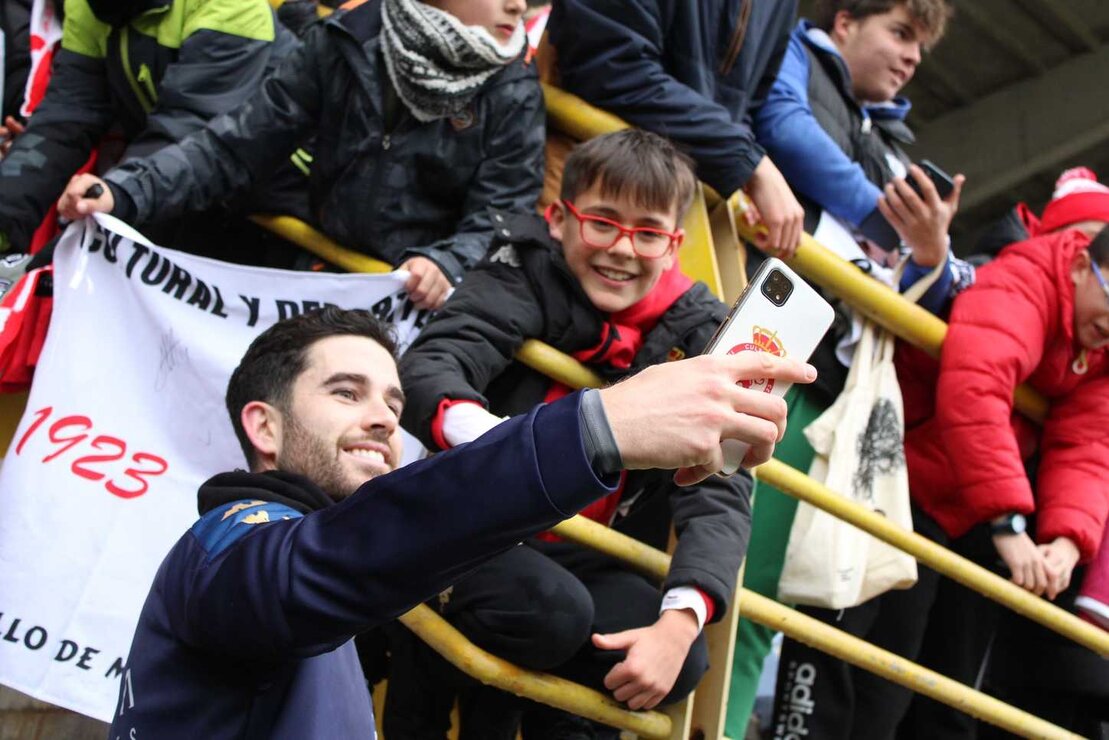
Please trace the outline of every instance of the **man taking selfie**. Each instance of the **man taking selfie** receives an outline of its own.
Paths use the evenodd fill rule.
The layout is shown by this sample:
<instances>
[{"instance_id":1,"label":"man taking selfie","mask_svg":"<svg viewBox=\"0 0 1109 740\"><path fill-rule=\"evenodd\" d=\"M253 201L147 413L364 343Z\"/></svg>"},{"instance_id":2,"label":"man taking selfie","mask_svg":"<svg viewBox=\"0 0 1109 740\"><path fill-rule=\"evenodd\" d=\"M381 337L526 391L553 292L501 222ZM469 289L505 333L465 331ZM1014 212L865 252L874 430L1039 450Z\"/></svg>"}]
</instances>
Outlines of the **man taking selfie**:
<instances>
[{"instance_id":1,"label":"man taking selfie","mask_svg":"<svg viewBox=\"0 0 1109 740\"><path fill-rule=\"evenodd\" d=\"M404 402L389 332L367 312L328 308L273 325L253 342L229 382L226 404L251 470L219 474L202 485L198 497L201 518L174 546L158 571L137 625L110 737L197 738L374 737L373 713L352 638L435 594L480 563L615 490L621 469L674 468L677 483L689 485L722 468L720 440L737 439L751 444L750 465L767 460L783 431L786 408L779 399L740 387L739 380L770 377L790 382L812 382L816 373L810 366L761 354L696 358L649 368L626 381L599 391L578 392L501 424L475 441L396 471L401 451L398 421ZM480 501L480 491L497 491L497 497Z\"/></svg>"}]
</instances>

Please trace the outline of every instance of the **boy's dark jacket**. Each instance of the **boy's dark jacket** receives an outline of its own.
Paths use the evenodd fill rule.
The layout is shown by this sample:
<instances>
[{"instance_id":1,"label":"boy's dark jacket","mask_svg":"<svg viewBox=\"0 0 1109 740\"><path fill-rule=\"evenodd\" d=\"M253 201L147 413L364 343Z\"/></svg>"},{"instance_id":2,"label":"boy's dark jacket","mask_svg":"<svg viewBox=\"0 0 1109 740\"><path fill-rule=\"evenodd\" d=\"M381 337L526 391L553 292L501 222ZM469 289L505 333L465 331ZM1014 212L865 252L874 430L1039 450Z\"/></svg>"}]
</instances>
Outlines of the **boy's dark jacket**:
<instances>
[{"instance_id":1,"label":"boy's dark jacket","mask_svg":"<svg viewBox=\"0 0 1109 740\"><path fill-rule=\"evenodd\" d=\"M510 215L497 212L492 215L499 229L486 259L474 269L401 359L400 372L407 399L402 424L432 449L437 449L430 427L443 399L477 401L499 416L525 413L543 400L553 381L512 359L526 338L537 338L568 354L597 346L605 316L592 305L563 258L560 246L549 237L545 222L535 215ZM714 476L688 489L674 485L670 471L631 471L626 479L621 508L631 504L630 512L614 527L665 550L671 517L679 538L664 589L685 585L697 587L714 601L713 620L720 618L726 610L749 535L751 478L745 473L726 478ZM702 284L696 283L674 302L646 338L630 369L620 370L600 364L585 364L610 382L653 364L700 353L728 311Z\"/></svg>"},{"instance_id":2,"label":"boy's dark jacket","mask_svg":"<svg viewBox=\"0 0 1109 740\"><path fill-rule=\"evenodd\" d=\"M127 662L110 737L170 740L322 740L375 737L372 705L351 637L390 619L442 590L477 565L614 490L615 476L604 482L595 476L582 445L578 394L503 424L481 441L369 481L345 501L331 506L325 494L303 477L284 473L226 473L209 480L200 490L201 519L180 539L160 566L141 614ZM474 505L487 486L514 493Z\"/></svg>"},{"instance_id":3,"label":"boy's dark jacket","mask_svg":"<svg viewBox=\"0 0 1109 740\"><path fill-rule=\"evenodd\" d=\"M45 96L32 117L26 135L17 138L9 155L0 162L0 240L12 248L26 249L33 233L70 178L87 160L92 150L111 127L118 127L127 146L122 159L142 157L184 138L213 118L242 104L257 88L264 75L291 53L297 43L292 33L275 20L273 12L265 0L127 0L67 0L62 42L53 63L51 80Z\"/></svg>"},{"instance_id":4,"label":"boy's dark jacket","mask_svg":"<svg viewBox=\"0 0 1109 740\"><path fill-rule=\"evenodd\" d=\"M367 0L353 9L335 14L306 32L300 49L264 82L257 94L244 105L181 144L108 173L106 180L131 203L117 205L117 214L139 223L203 209L243 191L289 156L306 134L317 133L309 185L312 216L326 234L340 243L396 266L414 255L435 260L447 275L457 279L484 255L491 236L487 208L532 209L542 187L546 113L534 70L518 59L489 79L463 116L420 124L399 104L396 125L386 125L384 99L390 86L381 51L381 0Z\"/></svg>"}]
</instances>

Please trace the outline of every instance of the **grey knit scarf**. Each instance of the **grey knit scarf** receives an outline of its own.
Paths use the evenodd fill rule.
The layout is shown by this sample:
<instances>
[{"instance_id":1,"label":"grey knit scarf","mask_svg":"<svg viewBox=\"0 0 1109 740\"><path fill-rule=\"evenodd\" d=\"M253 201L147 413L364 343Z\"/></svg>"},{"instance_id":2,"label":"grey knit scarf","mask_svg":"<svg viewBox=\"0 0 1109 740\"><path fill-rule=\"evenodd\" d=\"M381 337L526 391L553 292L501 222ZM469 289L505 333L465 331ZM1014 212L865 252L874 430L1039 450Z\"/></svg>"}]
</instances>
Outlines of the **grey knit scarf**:
<instances>
[{"instance_id":1,"label":"grey knit scarf","mask_svg":"<svg viewBox=\"0 0 1109 740\"><path fill-rule=\"evenodd\" d=\"M457 115L464 110L487 79L518 56L526 42L523 24L519 24L511 40L502 47L484 27L466 26L454 16L417 0L383 0L382 48L388 75L401 100L417 120L425 122Z\"/></svg>"}]
</instances>

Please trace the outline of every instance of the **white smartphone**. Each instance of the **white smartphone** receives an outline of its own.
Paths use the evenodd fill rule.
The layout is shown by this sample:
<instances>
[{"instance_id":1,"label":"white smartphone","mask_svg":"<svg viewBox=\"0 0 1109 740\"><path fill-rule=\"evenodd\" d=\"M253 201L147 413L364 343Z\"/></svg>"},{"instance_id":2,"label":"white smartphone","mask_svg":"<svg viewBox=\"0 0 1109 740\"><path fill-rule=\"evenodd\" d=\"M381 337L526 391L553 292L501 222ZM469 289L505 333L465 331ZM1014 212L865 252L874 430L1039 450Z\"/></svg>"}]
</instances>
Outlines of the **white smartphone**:
<instances>
[{"instance_id":1,"label":"white smartphone","mask_svg":"<svg viewBox=\"0 0 1109 740\"><path fill-rule=\"evenodd\" d=\"M768 258L760 267L708 344L704 354L735 354L745 351L768 352L778 356L807 361L833 322L834 310L813 288L781 261L775 258ZM724 455L723 473L732 474L738 470L749 448L748 444L735 440L724 440L721 444ZM792 384L771 379L740 381L745 388L783 396Z\"/></svg>"}]
</instances>

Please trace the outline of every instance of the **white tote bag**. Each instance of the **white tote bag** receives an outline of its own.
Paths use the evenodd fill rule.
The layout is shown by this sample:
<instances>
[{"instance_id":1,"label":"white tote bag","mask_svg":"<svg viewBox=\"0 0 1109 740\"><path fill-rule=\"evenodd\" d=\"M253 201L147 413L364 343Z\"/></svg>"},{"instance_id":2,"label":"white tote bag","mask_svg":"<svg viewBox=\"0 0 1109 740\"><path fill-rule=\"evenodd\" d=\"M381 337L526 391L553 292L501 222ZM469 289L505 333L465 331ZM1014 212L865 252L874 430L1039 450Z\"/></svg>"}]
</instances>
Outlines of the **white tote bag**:
<instances>
[{"instance_id":1,"label":"white tote bag","mask_svg":"<svg viewBox=\"0 0 1109 740\"><path fill-rule=\"evenodd\" d=\"M904 419L902 398L894 364L895 336L866 320L844 389L835 402L803 431L816 453L808 475L833 491L883 515L905 529L912 530L908 481L904 450ZM845 522L805 502L800 502L791 528L784 566L778 585L778 598L784 602L839 609L858 605L890 589L911 587L918 579L915 559ZM942 265L905 292L905 297L914 301L929 288L946 265ZM899 280L904 261L895 274Z\"/></svg>"}]
</instances>

